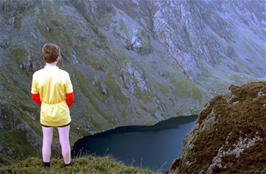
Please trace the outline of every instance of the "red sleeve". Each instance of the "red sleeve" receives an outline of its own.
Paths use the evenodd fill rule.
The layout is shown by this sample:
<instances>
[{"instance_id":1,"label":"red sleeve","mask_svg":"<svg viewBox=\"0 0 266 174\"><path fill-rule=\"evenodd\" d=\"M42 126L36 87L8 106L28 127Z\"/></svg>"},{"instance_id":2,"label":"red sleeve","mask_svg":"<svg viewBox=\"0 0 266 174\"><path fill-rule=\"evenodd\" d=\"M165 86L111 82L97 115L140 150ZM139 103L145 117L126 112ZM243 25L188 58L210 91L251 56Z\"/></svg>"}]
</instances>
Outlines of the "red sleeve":
<instances>
[{"instance_id":1,"label":"red sleeve","mask_svg":"<svg viewBox=\"0 0 266 174\"><path fill-rule=\"evenodd\" d=\"M37 94L30 94L32 95L32 99L37 105L41 105L42 102L41 101L39 93Z\"/></svg>"},{"instance_id":2,"label":"red sleeve","mask_svg":"<svg viewBox=\"0 0 266 174\"><path fill-rule=\"evenodd\" d=\"M71 108L74 101L74 93L73 92L71 93L66 93L66 102L69 108Z\"/></svg>"}]
</instances>

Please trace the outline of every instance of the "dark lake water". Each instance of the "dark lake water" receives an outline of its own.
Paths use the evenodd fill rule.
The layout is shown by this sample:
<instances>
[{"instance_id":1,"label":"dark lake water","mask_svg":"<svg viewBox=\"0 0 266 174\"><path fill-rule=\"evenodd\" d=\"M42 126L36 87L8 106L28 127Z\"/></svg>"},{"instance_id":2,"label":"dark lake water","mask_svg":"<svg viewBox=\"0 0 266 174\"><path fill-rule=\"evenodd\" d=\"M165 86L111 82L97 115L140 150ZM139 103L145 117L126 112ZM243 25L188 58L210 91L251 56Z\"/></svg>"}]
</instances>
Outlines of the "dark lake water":
<instances>
[{"instance_id":1,"label":"dark lake water","mask_svg":"<svg viewBox=\"0 0 266 174\"><path fill-rule=\"evenodd\" d=\"M197 116L188 116L184 117L182 116L163 121L158 123L153 126L130 126L120 127L90 136L85 137L79 140L74 144L73 151L73 155L76 156L90 155L101 156L110 155L115 159L121 161L126 164L143 168L148 168L158 172L163 172L169 170L174 159L181 155L183 146L184 137L192 128L195 124Z\"/></svg>"}]
</instances>

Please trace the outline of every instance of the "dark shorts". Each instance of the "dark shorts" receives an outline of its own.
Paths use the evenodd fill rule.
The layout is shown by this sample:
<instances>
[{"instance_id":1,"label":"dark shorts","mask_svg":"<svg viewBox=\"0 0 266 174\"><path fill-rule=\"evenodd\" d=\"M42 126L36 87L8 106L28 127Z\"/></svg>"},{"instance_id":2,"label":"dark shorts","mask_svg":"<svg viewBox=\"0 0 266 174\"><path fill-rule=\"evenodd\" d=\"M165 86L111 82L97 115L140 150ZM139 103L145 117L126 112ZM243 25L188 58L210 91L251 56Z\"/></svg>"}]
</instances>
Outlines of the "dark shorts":
<instances>
[{"instance_id":1,"label":"dark shorts","mask_svg":"<svg viewBox=\"0 0 266 174\"><path fill-rule=\"evenodd\" d=\"M71 122L68 123L68 124L60 126L50 126L41 124L41 126L46 127L56 127L54 128L61 127L65 127L71 124Z\"/></svg>"}]
</instances>

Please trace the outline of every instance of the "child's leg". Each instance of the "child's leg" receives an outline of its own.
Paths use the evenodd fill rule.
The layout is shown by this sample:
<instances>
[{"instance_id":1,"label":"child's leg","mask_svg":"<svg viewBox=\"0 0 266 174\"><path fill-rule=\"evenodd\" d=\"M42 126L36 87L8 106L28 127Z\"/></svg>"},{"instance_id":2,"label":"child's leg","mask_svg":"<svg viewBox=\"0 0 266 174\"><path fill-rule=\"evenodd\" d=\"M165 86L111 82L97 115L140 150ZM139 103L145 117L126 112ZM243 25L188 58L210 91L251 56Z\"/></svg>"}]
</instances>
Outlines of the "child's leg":
<instances>
[{"instance_id":1,"label":"child's leg","mask_svg":"<svg viewBox=\"0 0 266 174\"><path fill-rule=\"evenodd\" d=\"M53 137L53 128L51 127L46 127L42 126L43 136L42 152L43 162L48 163L50 162L51 152L51 148Z\"/></svg>"},{"instance_id":2,"label":"child's leg","mask_svg":"<svg viewBox=\"0 0 266 174\"><path fill-rule=\"evenodd\" d=\"M63 127L58 127L59 137L60 143L61 145L62 155L64 159L64 163L66 164L70 164L71 162L71 155L69 137L70 125Z\"/></svg>"}]
</instances>

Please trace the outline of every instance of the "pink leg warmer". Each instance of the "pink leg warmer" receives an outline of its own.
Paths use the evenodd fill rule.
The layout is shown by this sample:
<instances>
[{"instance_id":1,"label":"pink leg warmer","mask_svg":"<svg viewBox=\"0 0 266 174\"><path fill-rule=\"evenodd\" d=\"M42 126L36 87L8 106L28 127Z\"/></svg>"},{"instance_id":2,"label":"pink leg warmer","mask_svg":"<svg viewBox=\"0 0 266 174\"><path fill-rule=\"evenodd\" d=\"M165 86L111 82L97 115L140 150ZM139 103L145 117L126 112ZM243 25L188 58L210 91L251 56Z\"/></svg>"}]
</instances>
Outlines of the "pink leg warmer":
<instances>
[{"instance_id":1,"label":"pink leg warmer","mask_svg":"<svg viewBox=\"0 0 266 174\"><path fill-rule=\"evenodd\" d=\"M69 164L71 161L71 151L69 138L70 126L69 124L68 126L64 127L58 127L59 137L60 142L61 146L62 155L64 159L64 163L67 164Z\"/></svg>"},{"instance_id":2,"label":"pink leg warmer","mask_svg":"<svg viewBox=\"0 0 266 174\"><path fill-rule=\"evenodd\" d=\"M43 162L50 162L51 152L51 148L53 137L53 128L51 127L43 127L42 125L43 137L42 152Z\"/></svg>"}]
</instances>

